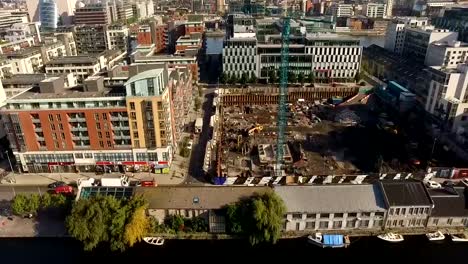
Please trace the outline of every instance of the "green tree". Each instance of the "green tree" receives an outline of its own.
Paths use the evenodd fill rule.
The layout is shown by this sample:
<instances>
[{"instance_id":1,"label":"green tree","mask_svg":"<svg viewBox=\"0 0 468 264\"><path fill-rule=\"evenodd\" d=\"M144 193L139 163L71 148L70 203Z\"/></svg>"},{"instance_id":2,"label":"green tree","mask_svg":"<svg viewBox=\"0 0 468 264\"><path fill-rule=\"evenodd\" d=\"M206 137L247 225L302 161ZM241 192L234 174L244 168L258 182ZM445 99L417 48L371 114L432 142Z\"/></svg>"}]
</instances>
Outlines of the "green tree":
<instances>
[{"instance_id":1,"label":"green tree","mask_svg":"<svg viewBox=\"0 0 468 264\"><path fill-rule=\"evenodd\" d=\"M66 197L64 195L58 194L53 194L55 195L51 195L51 200L50 207L57 208L59 208L66 207L68 202Z\"/></svg>"},{"instance_id":2,"label":"green tree","mask_svg":"<svg viewBox=\"0 0 468 264\"><path fill-rule=\"evenodd\" d=\"M359 73L356 73L355 78L356 83L357 83L361 80L363 76L362 76L361 72L357 72Z\"/></svg>"},{"instance_id":3,"label":"green tree","mask_svg":"<svg viewBox=\"0 0 468 264\"><path fill-rule=\"evenodd\" d=\"M236 74L234 73L230 76L229 83L232 84L236 84L238 82L238 78Z\"/></svg>"},{"instance_id":4,"label":"green tree","mask_svg":"<svg viewBox=\"0 0 468 264\"><path fill-rule=\"evenodd\" d=\"M88 251L93 249L102 243L108 243L111 250L118 250L123 251L130 245L130 241L138 240L138 238L142 236L141 233L133 234L130 236L131 230L135 230L132 220L141 217L141 213L138 208L146 205L144 200L140 197L133 197L129 200L118 200L112 196L100 196L87 199L81 199L76 202L73 207L70 214L65 221L68 233L73 237L83 243L84 249ZM140 214L140 216L135 216L137 212ZM126 231L128 227L130 231Z\"/></svg>"},{"instance_id":5,"label":"green tree","mask_svg":"<svg viewBox=\"0 0 468 264\"><path fill-rule=\"evenodd\" d=\"M29 207L28 202L29 204L29 198L24 194L18 194L13 198L11 206L13 213L17 215L22 215L28 212Z\"/></svg>"},{"instance_id":6,"label":"green tree","mask_svg":"<svg viewBox=\"0 0 468 264\"><path fill-rule=\"evenodd\" d=\"M220 75L219 80L220 83L222 84L226 84L228 81L228 77L223 71Z\"/></svg>"},{"instance_id":7,"label":"green tree","mask_svg":"<svg viewBox=\"0 0 468 264\"><path fill-rule=\"evenodd\" d=\"M297 75L293 72L288 72L288 82L293 84L297 82Z\"/></svg>"},{"instance_id":8,"label":"green tree","mask_svg":"<svg viewBox=\"0 0 468 264\"><path fill-rule=\"evenodd\" d=\"M298 76L298 80L300 84L301 82L301 85L304 85L305 81L305 76L303 72L300 72Z\"/></svg>"},{"instance_id":9,"label":"green tree","mask_svg":"<svg viewBox=\"0 0 468 264\"><path fill-rule=\"evenodd\" d=\"M43 210L44 209L51 207L52 202L52 198L50 194L46 192L47 193L44 193L41 197L40 202L40 206Z\"/></svg>"},{"instance_id":10,"label":"green tree","mask_svg":"<svg viewBox=\"0 0 468 264\"><path fill-rule=\"evenodd\" d=\"M165 224L171 229L177 232L182 231L183 231L185 226L184 223L184 219L182 216L178 215L170 215L172 216L168 216L165 220Z\"/></svg>"},{"instance_id":11,"label":"green tree","mask_svg":"<svg viewBox=\"0 0 468 264\"><path fill-rule=\"evenodd\" d=\"M312 71L310 72L309 73L307 77L307 82L310 83L314 83L315 79L315 77Z\"/></svg>"},{"instance_id":12,"label":"green tree","mask_svg":"<svg viewBox=\"0 0 468 264\"><path fill-rule=\"evenodd\" d=\"M280 236L284 214L286 210L283 201L274 192L270 191L263 194L255 196L249 199L244 200L232 205L227 206L227 220L228 230L233 233L243 234L248 236L249 240L252 245L265 242L276 243Z\"/></svg>"},{"instance_id":13,"label":"green tree","mask_svg":"<svg viewBox=\"0 0 468 264\"><path fill-rule=\"evenodd\" d=\"M257 82L257 76L256 78L255 74L252 74L249 80L249 83L256 84Z\"/></svg>"},{"instance_id":14,"label":"green tree","mask_svg":"<svg viewBox=\"0 0 468 264\"><path fill-rule=\"evenodd\" d=\"M147 206L145 205L137 208L134 213L130 220L130 222L126 225L125 230L124 239L125 237L125 243L131 247L137 242L141 241L143 237L147 234L149 227L149 220L146 214L146 210Z\"/></svg>"},{"instance_id":15,"label":"green tree","mask_svg":"<svg viewBox=\"0 0 468 264\"><path fill-rule=\"evenodd\" d=\"M245 85L248 81L248 77L247 73L243 72L239 81L242 85Z\"/></svg>"}]
</instances>

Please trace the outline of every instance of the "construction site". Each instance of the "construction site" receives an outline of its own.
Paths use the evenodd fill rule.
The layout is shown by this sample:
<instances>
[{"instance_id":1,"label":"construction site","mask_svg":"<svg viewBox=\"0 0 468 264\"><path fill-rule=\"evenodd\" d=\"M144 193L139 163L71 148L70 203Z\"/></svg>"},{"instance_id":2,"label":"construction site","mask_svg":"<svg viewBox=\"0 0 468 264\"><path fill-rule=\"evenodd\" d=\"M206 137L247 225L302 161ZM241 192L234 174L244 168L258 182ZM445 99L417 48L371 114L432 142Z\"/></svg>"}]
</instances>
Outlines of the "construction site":
<instances>
[{"instance_id":1,"label":"construction site","mask_svg":"<svg viewBox=\"0 0 468 264\"><path fill-rule=\"evenodd\" d=\"M282 153L284 162L283 176L301 176L360 173L363 169L354 164L348 153L346 147L340 144L349 138L341 138L347 128L361 126L366 120L367 111L365 105L367 97L363 94L358 94L359 87L353 86L344 86L327 89L288 88L288 102L286 111L287 123L285 134L285 142ZM257 89L244 89L240 91L233 89L224 89L219 92L219 123L215 132L218 141L216 174L222 177L264 177L273 176L276 163L278 128L278 96L275 92L275 88L266 88ZM363 110L351 110L342 99L356 100L358 104L362 106Z\"/></svg>"}]
</instances>

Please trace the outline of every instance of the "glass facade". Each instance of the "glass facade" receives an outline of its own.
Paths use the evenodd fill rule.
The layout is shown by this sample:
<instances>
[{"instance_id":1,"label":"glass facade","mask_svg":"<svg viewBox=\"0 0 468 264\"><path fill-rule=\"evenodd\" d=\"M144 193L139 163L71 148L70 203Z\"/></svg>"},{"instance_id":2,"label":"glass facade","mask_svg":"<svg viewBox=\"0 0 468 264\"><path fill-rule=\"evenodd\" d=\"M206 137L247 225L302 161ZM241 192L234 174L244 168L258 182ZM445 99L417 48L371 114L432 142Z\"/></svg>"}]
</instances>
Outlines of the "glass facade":
<instances>
[{"instance_id":1,"label":"glass facade","mask_svg":"<svg viewBox=\"0 0 468 264\"><path fill-rule=\"evenodd\" d=\"M58 18L58 12L57 5L55 1L56 0L41 0L39 4L40 14L41 27L45 30L54 30L57 28Z\"/></svg>"}]
</instances>

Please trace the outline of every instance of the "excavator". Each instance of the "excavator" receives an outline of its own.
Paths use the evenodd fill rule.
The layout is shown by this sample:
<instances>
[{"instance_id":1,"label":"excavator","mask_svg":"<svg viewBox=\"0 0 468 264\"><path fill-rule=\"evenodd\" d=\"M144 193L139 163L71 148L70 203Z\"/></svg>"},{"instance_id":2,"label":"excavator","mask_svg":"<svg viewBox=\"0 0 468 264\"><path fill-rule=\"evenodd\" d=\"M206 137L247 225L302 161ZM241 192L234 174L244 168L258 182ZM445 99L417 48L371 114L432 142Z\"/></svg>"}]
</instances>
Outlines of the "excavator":
<instances>
[{"instance_id":1,"label":"excavator","mask_svg":"<svg viewBox=\"0 0 468 264\"><path fill-rule=\"evenodd\" d=\"M256 126L248 131L249 136L255 135L254 134L259 132L263 130L263 126L262 125L258 125L258 123Z\"/></svg>"}]
</instances>

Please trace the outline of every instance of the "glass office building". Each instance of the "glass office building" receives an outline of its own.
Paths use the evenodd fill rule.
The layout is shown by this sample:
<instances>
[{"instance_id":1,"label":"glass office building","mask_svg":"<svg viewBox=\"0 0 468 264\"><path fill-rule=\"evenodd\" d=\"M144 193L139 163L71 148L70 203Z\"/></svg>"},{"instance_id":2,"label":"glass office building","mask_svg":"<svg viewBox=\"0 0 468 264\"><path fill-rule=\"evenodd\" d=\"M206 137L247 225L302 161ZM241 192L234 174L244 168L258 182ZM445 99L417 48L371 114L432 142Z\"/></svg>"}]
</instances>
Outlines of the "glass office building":
<instances>
[{"instance_id":1,"label":"glass office building","mask_svg":"<svg viewBox=\"0 0 468 264\"><path fill-rule=\"evenodd\" d=\"M39 12L42 30L54 30L57 28L58 20L58 11L57 7L56 0L40 0L39 5L40 12Z\"/></svg>"}]
</instances>

